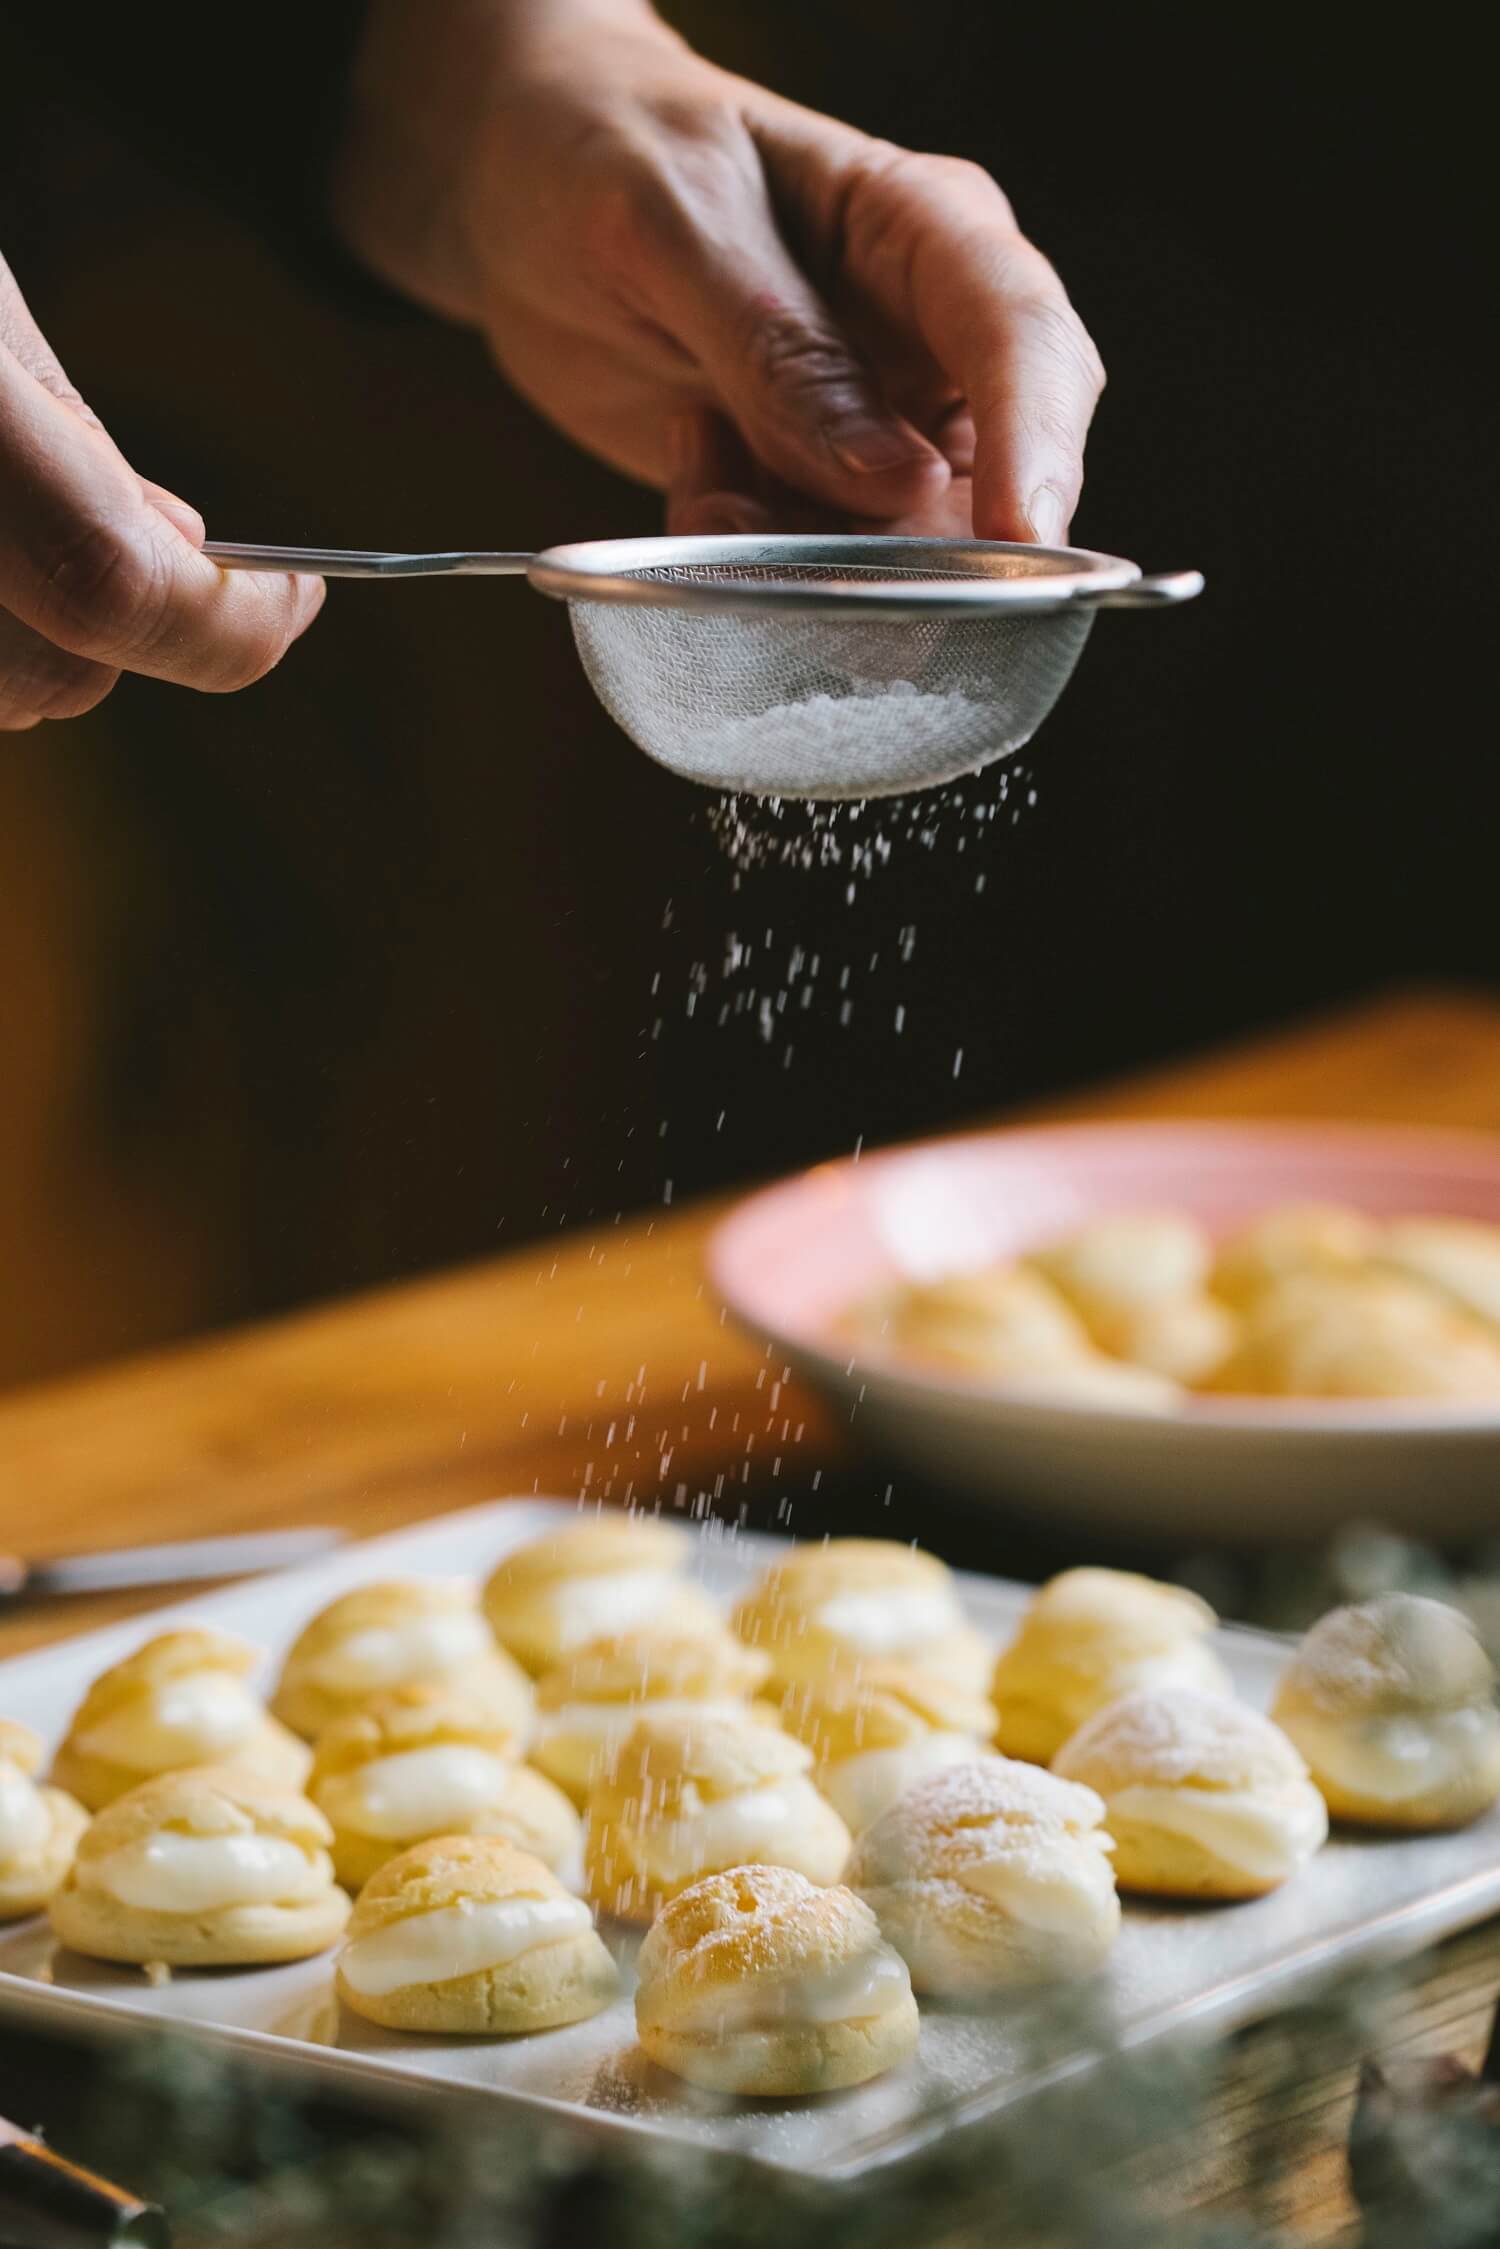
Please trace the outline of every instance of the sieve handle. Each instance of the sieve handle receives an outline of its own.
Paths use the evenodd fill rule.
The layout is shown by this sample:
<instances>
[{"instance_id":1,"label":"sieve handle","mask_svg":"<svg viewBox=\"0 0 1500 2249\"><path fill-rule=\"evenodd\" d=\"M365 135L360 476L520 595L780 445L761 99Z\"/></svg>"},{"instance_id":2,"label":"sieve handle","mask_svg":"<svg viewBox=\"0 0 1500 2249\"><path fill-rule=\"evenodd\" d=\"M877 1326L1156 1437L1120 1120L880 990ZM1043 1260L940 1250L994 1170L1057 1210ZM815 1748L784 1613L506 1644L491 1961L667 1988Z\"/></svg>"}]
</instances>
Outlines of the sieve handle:
<instances>
[{"instance_id":1,"label":"sieve handle","mask_svg":"<svg viewBox=\"0 0 1500 2249\"><path fill-rule=\"evenodd\" d=\"M469 551L438 553L411 553L288 547L207 541L201 551L224 568L337 577L370 578L446 575L523 575L534 558L528 553Z\"/></svg>"},{"instance_id":2,"label":"sieve handle","mask_svg":"<svg viewBox=\"0 0 1500 2249\"><path fill-rule=\"evenodd\" d=\"M1158 608L1189 601L1204 591L1205 579L1197 569L1141 577L1125 587L1097 592L1082 589L1074 595L1072 603L1110 609Z\"/></svg>"}]
</instances>

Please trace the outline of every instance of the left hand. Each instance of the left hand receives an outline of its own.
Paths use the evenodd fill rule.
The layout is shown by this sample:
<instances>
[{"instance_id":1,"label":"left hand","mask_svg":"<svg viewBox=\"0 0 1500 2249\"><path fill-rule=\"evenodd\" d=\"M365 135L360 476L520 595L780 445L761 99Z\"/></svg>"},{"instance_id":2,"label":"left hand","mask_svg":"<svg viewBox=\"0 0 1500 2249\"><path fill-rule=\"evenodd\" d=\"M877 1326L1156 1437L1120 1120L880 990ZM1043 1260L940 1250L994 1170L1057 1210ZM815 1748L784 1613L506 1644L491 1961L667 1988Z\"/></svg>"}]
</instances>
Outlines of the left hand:
<instances>
[{"instance_id":1,"label":"left hand","mask_svg":"<svg viewBox=\"0 0 1500 2249\"><path fill-rule=\"evenodd\" d=\"M352 121L336 175L335 210L352 247L381 275L431 307L481 330L509 379L567 433L623 471L668 490L671 528L701 531L855 523L1046 543L1064 540L1081 489L1084 440L1104 377L1097 354L1050 263L1021 234L1001 189L971 163L903 151L769 93L700 59L639 0L374 0L356 72Z\"/></svg>"}]
</instances>

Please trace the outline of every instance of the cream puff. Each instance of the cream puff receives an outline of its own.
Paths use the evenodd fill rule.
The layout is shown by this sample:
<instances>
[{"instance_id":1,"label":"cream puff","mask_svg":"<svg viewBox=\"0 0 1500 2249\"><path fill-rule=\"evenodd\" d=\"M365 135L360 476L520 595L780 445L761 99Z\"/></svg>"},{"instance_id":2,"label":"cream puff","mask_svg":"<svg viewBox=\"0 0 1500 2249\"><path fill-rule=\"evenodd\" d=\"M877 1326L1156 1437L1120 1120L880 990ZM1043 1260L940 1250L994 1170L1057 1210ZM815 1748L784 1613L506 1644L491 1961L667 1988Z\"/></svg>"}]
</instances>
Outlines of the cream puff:
<instances>
[{"instance_id":1,"label":"cream puff","mask_svg":"<svg viewBox=\"0 0 1500 2249\"><path fill-rule=\"evenodd\" d=\"M1043 1373L1093 1356L1091 1341L1082 1321L1045 1278L1018 1265L1004 1264L952 1274L933 1282L904 1284L861 1303L845 1322L851 1338L941 1367L1003 1379Z\"/></svg>"},{"instance_id":2,"label":"cream puff","mask_svg":"<svg viewBox=\"0 0 1500 2249\"><path fill-rule=\"evenodd\" d=\"M640 1948L636 2016L640 2045L651 2060L689 2082L716 2092L759 2097L816 2094L863 2083L911 2059L919 2041L918 2014L906 1966L882 1936L870 1909L844 1887L816 1887L794 1869L756 1864L718 1873L696 1883L664 1907Z\"/></svg>"},{"instance_id":3,"label":"cream puff","mask_svg":"<svg viewBox=\"0 0 1500 2249\"><path fill-rule=\"evenodd\" d=\"M349 1899L336 1885L330 1855L331 1831L322 1814L302 1796L237 1769L204 1767L162 1774L118 1798L92 1820L79 1845L72 1868L49 1904L51 1923L62 1944L100 1960L193 1967L263 1964L310 1957L336 1942L349 1915Z\"/></svg>"},{"instance_id":4,"label":"cream puff","mask_svg":"<svg viewBox=\"0 0 1500 2249\"><path fill-rule=\"evenodd\" d=\"M831 1667L875 1659L900 1661L981 1690L990 1666L987 1643L965 1618L951 1573L937 1557L894 1541L852 1538L796 1546L770 1567L760 1583L734 1610L731 1624L741 1639L770 1656L773 1678L780 1684L819 1678Z\"/></svg>"},{"instance_id":5,"label":"cream puff","mask_svg":"<svg viewBox=\"0 0 1500 2249\"><path fill-rule=\"evenodd\" d=\"M929 1775L892 1807L857 1841L845 1878L876 1914L883 1932L908 1962L915 1990L941 1995L987 1995L1008 1987L1088 1975L1101 1966L1119 1931L1120 1913L1102 1801L1092 1790L1015 1760L993 1757Z\"/></svg>"},{"instance_id":6,"label":"cream puff","mask_svg":"<svg viewBox=\"0 0 1500 2249\"><path fill-rule=\"evenodd\" d=\"M469 1586L458 1579L407 1579L363 1585L326 1606L303 1629L288 1652L271 1704L272 1711L295 1732L312 1741L329 1725L387 1691L412 1684L459 1685L468 1701L485 1703L500 1723L523 1738L530 1724L531 1698L529 1681L495 1640Z\"/></svg>"},{"instance_id":7,"label":"cream puff","mask_svg":"<svg viewBox=\"0 0 1500 2249\"><path fill-rule=\"evenodd\" d=\"M749 1700L768 1675L770 1659L727 1634L677 1636L651 1628L594 1641L544 1675L538 1685L531 1761L581 1807L641 1715L754 1716L775 1724L775 1710Z\"/></svg>"},{"instance_id":8,"label":"cream puff","mask_svg":"<svg viewBox=\"0 0 1500 2249\"><path fill-rule=\"evenodd\" d=\"M1032 1598L1017 1632L995 1664L990 1690L998 1711L997 1746L1008 1755L1045 1765L1090 1714L1135 1687L1177 1685L1231 1693L1231 1681L1207 1639L1217 1620L1211 1608L1194 1593L1132 1573L1099 1568L1077 1568L1053 1578Z\"/></svg>"},{"instance_id":9,"label":"cream puff","mask_svg":"<svg viewBox=\"0 0 1500 2249\"><path fill-rule=\"evenodd\" d=\"M1026 1253L1026 1267L1041 1274L1071 1305L1092 1335L1097 1321L1125 1309L1196 1295L1204 1289L1211 1263L1211 1248L1204 1232L1191 1218L1173 1212L1127 1211L1101 1217L1056 1240Z\"/></svg>"},{"instance_id":10,"label":"cream puff","mask_svg":"<svg viewBox=\"0 0 1500 2249\"><path fill-rule=\"evenodd\" d=\"M365 1886L354 1910L337 1965L336 1988L345 2006L365 2019L393 2030L440 2034L518 2034L550 2029L595 2015L617 1994L617 1969L596 1931L588 1905L569 1893L541 1861L503 1838L475 1834L430 1838L388 1861Z\"/></svg>"},{"instance_id":11,"label":"cream puff","mask_svg":"<svg viewBox=\"0 0 1500 2249\"><path fill-rule=\"evenodd\" d=\"M1177 1688L1132 1693L1096 1713L1064 1747L1053 1763L1054 1774L1092 1789L1103 1800L1105 1823L1115 1843L1114 1872L1121 1890L1179 1898L1245 1899L1278 1888L1321 1848L1328 1832L1327 1811L1298 1751L1275 1723L1245 1705L1223 1697Z\"/></svg>"},{"instance_id":12,"label":"cream puff","mask_svg":"<svg viewBox=\"0 0 1500 2249\"><path fill-rule=\"evenodd\" d=\"M593 1640L649 1627L678 1636L718 1633L722 1622L713 1601L683 1573L689 1542L679 1527L652 1517L617 1514L586 1518L514 1550L497 1565L484 1588L484 1608L497 1640L533 1675L543 1674Z\"/></svg>"},{"instance_id":13,"label":"cream puff","mask_svg":"<svg viewBox=\"0 0 1500 2249\"><path fill-rule=\"evenodd\" d=\"M873 1663L830 1672L820 1680L798 1682L785 1689L780 1711L783 1726L814 1753L814 1783L856 1836L921 1779L942 1767L970 1763L986 1754L995 1726L994 1709L983 1696L925 1671L893 1663Z\"/></svg>"},{"instance_id":14,"label":"cream puff","mask_svg":"<svg viewBox=\"0 0 1500 2249\"><path fill-rule=\"evenodd\" d=\"M1333 1818L1356 1825L1423 1830L1464 1826L1500 1800L1500 1711L1495 1706L1495 1671L1467 1618L1451 1607L1425 1597L1396 1593L1331 1612L1310 1630L1279 1684L1272 1715L1302 1754Z\"/></svg>"},{"instance_id":15,"label":"cream puff","mask_svg":"<svg viewBox=\"0 0 1500 2249\"><path fill-rule=\"evenodd\" d=\"M310 1763L306 1749L261 1703L249 1682L260 1658L252 1646L216 1631L193 1627L156 1636L95 1680L74 1716L53 1763L52 1779L95 1812L156 1774L198 1764L232 1764L293 1789L300 1787Z\"/></svg>"},{"instance_id":16,"label":"cream puff","mask_svg":"<svg viewBox=\"0 0 1500 2249\"><path fill-rule=\"evenodd\" d=\"M1228 1234L1218 1244L1207 1283L1214 1294L1232 1305L1246 1307L1268 1289L1289 1278L1310 1273L1350 1273L1372 1256L1379 1232L1372 1221L1353 1209L1338 1205L1308 1202L1274 1206Z\"/></svg>"},{"instance_id":17,"label":"cream puff","mask_svg":"<svg viewBox=\"0 0 1500 2249\"><path fill-rule=\"evenodd\" d=\"M812 1753L782 1731L749 1718L655 1717L642 1717L590 1794L585 1825L585 1869L589 1895L601 1909L624 1921L649 1922L663 1902L711 1874L747 1864L788 1866L817 1884L837 1881L850 1850L850 1831L809 1779Z\"/></svg>"},{"instance_id":18,"label":"cream puff","mask_svg":"<svg viewBox=\"0 0 1500 2249\"><path fill-rule=\"evenodd\" d=\"M1296 1275L1264 1291L1245 1314L1239 1343L1213 1377L1212 1388L1227 1393L1294 1397L1487 1400L1500 1397L1500 1336L1426 1287L1395 1274L1359 1269L1352 1272Z\"/></svg>"},{"instance_id":19,"label":"cream puff","mask_svg":"<svg viewBox=\"0 0 1500 2249\"><path fill-rule=\"evenodd\" d=\"M1459 1309L1483 1321L1490 1328L1500 1327L1500 1226L1463 1218L1429 1217L1395 1221L1383 1228L1376 1253L1381 1264L1435 1290Z\"/></svg>"},{"instance_id":20,"label":"cream puff","mask_svg":"<svg viewBox=\"0 0 1500 2249\"><path fill-rule=\"evenodd\" d=\"M465 1833L498 1836L531 1853L554 1871L577 1866L582 1829L575 1809L549 1779L519 1762L520 1742L482 1703L476 1705L454 1689L414 1686L393 1691L328 1727L317 1742L307 1793L332 1824L334 1869L344 1886L357 1891L381 1866L413 1843L438 1835Z\"/></svg>"},{"instance_id":21,"label":"cream puff","mask_svg":"<svg viewBox=\"0 0 1500 2249\"><path fill-rule=\"evenodd\" d=\"M38 1784L35 1779L43 1758L43 1740L27 1726L0 1717L0 1922L39 1912L67 1874L78 1841L88 1822L88 1812L75 1798L60 1789Z\"/></svg>"}]
</instances>

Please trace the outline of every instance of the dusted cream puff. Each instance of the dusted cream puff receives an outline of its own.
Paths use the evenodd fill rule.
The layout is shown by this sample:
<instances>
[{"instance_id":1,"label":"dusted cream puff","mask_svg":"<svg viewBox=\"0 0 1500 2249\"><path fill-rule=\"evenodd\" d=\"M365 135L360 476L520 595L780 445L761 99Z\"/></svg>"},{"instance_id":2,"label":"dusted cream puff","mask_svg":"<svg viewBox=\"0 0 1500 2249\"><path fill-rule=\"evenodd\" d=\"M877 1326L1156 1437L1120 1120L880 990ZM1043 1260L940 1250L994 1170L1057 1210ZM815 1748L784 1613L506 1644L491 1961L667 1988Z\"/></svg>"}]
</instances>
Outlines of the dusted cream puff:
<instances>
[{"instance_id":1,"label":"dusted cream puff","mask_svg":"<svg viewBox=\"0 0 1500 2249\"><path fill-rule=\"evenodd\" d=\"M466 1582L442 1579L406 1579L363 1585L326 1606L301 1631L288 1653L270 1707L294 1731L313 1741L333 1721L365 1706L373 1697L409 1684L458 1685L469 1702L483 1702L501 1724L522 1738L530 1727L530 1683L495 1640Z\"/></svg>"},{"instance_id":2,"label":"dusted cream puff","mask_svg":"<svg viewBox=\"0 0 1500 2249\"><path fill-rule=\"evenodd\" d=\"M1298 1397L1489 1399L1500 1397L1500 1337L1426 1287L1397 1275L1362 1270L1295 1276L1264 1291L1245 1314L1240 1341L1213 1378L1213 1388L1226 1393Z\"/></svg>"},{"instance_id":3,"label":"dusted cream puff","mask_svg":"<svg viewBox=\"0 0 1500 2249\"><path fill-rule=\"evenodd\" d=\"M1315 1854L1327 1837L1327 1811L1296 1748L1271 1720L1228 1698L1178 1688L1132 1693L1094 1715L1054 1759L1054 1774L1092 1789L1103 1799L1105 1823L1115 1843L1114 1872L1121 1889L1159 1896L1226 1899L1252 1898L1277 1888Z\"/></svg>"},{"instance_id":4,"label":"dusted cream puff","mask_svg":"<svg viewBox=\"0 0 1500 2249\"><path fill-rule=\"evenodd\" d=\"M544 1673L593 1640L648 1627L678 1636L718 1633L722 1623L713 1601L683 1574L689 1542L680 1528L656 1518L618 1514L590 1517L520 1547L501 1559L483 1590L485 1610L497 1639L532 1675Z\"/></svg>"},{"instance_id":5,"label":"dusted cream puff","mask_svg":"<svg viewBox=\"0 0 1500 2249\"><path fill-rule=\"evenodd\" d=\"M785 1689L780 1713L784 1727L813 1752L815 1784L856 1836L923 1777L942 1767L971 1763L986 1753L995 1725L994 1709L982 1695L926 1672L895 1663L872 1663L826 1673L822 1679L798 1682Z\"/></svg>"},{"instance_id":6,"label":"dusted cream puff","mask_svg":"<svg viewBox=\"0 0 1500 2249\"><path fill-rule=\"evenodd\" d=\"M499 1836L457 1835L428 1839L388 1861L364 1887L353 1913L335 1977L339 1997L354 2013L390 2029L441 2034L511 2034L541 2031L584 2019L598 2013L617 1994L618 1974L584 1903L570 1894L542 1862Z\"/></svg>"},{"instance_id":7,"label":"dusted cream puff","mask_svg":"<svg viewBox=\"0 0 1500 2249\"><path fill-rule=\"evenodd\" d=\"M742 1640L768 1654L778 1683L819 1678L833 1665L892 1658L982 1690L991 1662L986 1642L965 1619L950 1571L934 1556L892 1540L845 1539L796 1546L771 1566L754 1591L734 1611L731 1623Z\"/></svg>"},{"instance_id":8,"label":"dusted cream puff","mask_svg":"<svg viewBox=\"0 0 1500 2249\"><path fill-rule=\"evenodd\" d=\"M57 1938L77 1952L110 1961L195 1967L258 1964L298 1959L319 1953L337 1941L349 1914L349 1899L336 1885L328 1849L332 1834L322 1814L302 1796L237 1769L202 1767L160 1775L118 1798L92 1820L79 1845L71 1871L50 1902L50 1916Z\"/></svg>"},{"instance_id":9,"label":"dusted cream puff","mask_svg":"<svg viewBox=\"0 0 1500 2249\"><path fill-rule=\"evenodd\" d=\"M96 1678L75 1714L53 1764L52 1779L94 1811L158 1773L203 1764L232 1764L294 1789L300 1787L309 1766L308 1752L278 1720L268 1714L249 1683L259 1657L250 1645L214 1630L193 1628L160 1634Z\"/></svg>"},{"instance_id":10,"label":"dusted cream puff","mask_svg":"<svg viewBox=\"0 0 1500 2249\"><path fill-rule=\"evenodd\" d=\"M1383 1228L1376 1253L1380 1263L1434 1290L1460 1309L1493 1327L1500 1327L1500 1226L1462 1218L1430 1217L1396 1221Z\"/></svg>"},{"instance_id":11,"label":"dusted cream puff","mask_svg":"<svg viewBox=\"0 0 1500 2249\"><path fill-rule=\"evenodd\" d=\"M63 1880L89 1817L85 1808L59 1788L38 1785L34 1777L43 1761L42 1738L21 1723L0 1717L0 1922L40 1911Z\"/></svg>"},{"instance_id":12,"label":"dusted cream puff","mask_svg":"<svg viewBox=\"0 0 1500 2249\"><path fill-rule=\"evenodd\" d=\"M679 1636L648 1628L595 1641L548 1672L538 1684L536 1724L530 1753L532 1761L582 1807L592 1785L608 1766L641 1715L757 1716L775 1724L774 1710L748 1700L767 1677L770 1659L721 1630L714 1634Z\"/></svg>"},{"instance_id":13,"label":"dusted cream puff","mask_svg":"<svg viewBox=\"0 0 1500 2249\"><path fill-rule=\"evenodd\" d=\"M328 1818L333 1830L333 1861L339 1880L354 1891L407 1846L432 1836L468 1833L503 1837L555 1870L576 1865L582 1826L572 1806L551 1781L519 1762L520 1740L483 1703L473 1704L457 1690L417 1685L396 1690L329 1726L317 1743L307 1793Z\"/></svg>"},{"instance_id":14,"label":"dusted cream puff","mask_svg":"<svg viewBox=\"0 0 1500 2249\"><path fill-rule=\"evenodd\" d=\"M1297 1274L1353 1271L1372 1255L1377 1239L1377 1227L1359 1212L1336 1204L1302 1203L1272 1207L1225 1237L1218 1245L1209 1277L1211 1291L1229 1303L1244 1308L1267 1289Z\"/></svg>"},{"instance_id":15,"label":"dusted cream puff","mask_svg":"<svg viewBox=\"0 0 1500 2249\"><path fill-rule=\"evenodd\" d=\"M1500 1714L1495 1705L1495 1672L1467 1618L1444 1603L1395 1592L1363 1604L1333 1610L1310 1630L1281 1680L1271 1714L1300 1751L1334 1819L1360 1825L1421 1830L1453 1828L1469 1823L1500 1799Z\"/></svg>"},{"instance_id":16,"label":"dusted cream puff","mask_svg":"<svg viewBox=\"0 0 1500 2249\"><path fill-rule=\"evenodd\" d=\"M918 2014L905 1964L883 1939L870 1909L844 1887L816 1887L792 1869L750 1864L710 1876L690 1887L663 1908L640 1949L636 2017L641 2047L659 2065L699 2087L744 2096L804 2095L861 2084L913 2057L918 2043Z\"/></svg>"},{"instance_id":17,"label":"dusted cream puff","mask_svg":"<svg viewBox=\"0 0 1500 2249\"><path fill-rule=\"evenodd\" d=\"M585 1865L589 1894L601 1909L624 1920L648 1923L663 1902L709 1875L750 1863L790 1867L817 1883L837 1881L851 1846L848 1828L808 1778L813 1756L798 1740L750 1718L647 1717L639 1720L589 1799L585 1827Z\"/></svg>"},{"instance_id":18,"label":"dusted cream puff","mask_svg":"<svg viewBox=\"0 0 1500 2249\"><path fill-rule=\"evenodd\" d=\"M1093 1712L1135 1687L1181 1684L1214 1691L1232 1692L1228 1675L1206 1639L1217 1620L1208 1605L1191 1592L1132 1573L1081 1567L1054 1577L1033 1596L1016 1634L995 1665L990 1691L998 1710L997 1745L1005 1754L1044 1764Z\"/></svg>"},{"instance_id":19,"label":"dusted cream puff","mask_svg":"<svg viewBox=\"0 0 1500 2249\"><path fill-rule=\"evenodd\" d=\"M1105 1959L1119 1930L1120 1914L1102 1802L1093 1791L1031 1765L990 1757L929 1775L875 1822L857 1842L845 1878L876 1914L883 1932L907 1961L917 1991L962 1997L1093 1973Z\"/></svg>"}]
</instances>

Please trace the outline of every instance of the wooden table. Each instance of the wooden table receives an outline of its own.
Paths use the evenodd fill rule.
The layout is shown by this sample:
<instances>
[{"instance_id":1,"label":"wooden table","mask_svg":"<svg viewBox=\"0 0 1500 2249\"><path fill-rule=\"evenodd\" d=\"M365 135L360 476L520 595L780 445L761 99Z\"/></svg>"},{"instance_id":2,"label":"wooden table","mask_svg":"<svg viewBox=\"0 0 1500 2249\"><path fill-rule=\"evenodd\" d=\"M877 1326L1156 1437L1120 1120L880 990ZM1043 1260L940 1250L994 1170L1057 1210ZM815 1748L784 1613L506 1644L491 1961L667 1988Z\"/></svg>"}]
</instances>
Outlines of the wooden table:
<instances>
[{"instance_id":1,"label":"wooden table","mask_svg":"<svg viewBox=\"0 0 1500 2249\"><path fill-rule=\"evenodd\" d=\"M497 1260L0 1400L0 1546L53 1550L321 1520L369 1533L501 1493L552 1492L692 1505L702 1493L722 1507L793 1492L810 1524L814 1489L843 1476L844 1506L858 1508L863 1485L832 1422L783 1370L725 1324L703 1288L702 1250L716 1207L633 1217L595 1234L570 1234ZM1057 1103L1035 1114L1353 1117L1500 1129L1500 1002L1455 991L1401 993ZM1337 2239L1351 2221L1340 2154L1351 2089L1343 2060L1308 2087L1304 2138L1290 2164L1258 2144L1255 2095L1267 2048L1246 2040L1212 2143L1179 2151L1172 2196L1178 2206L1238 2208L1253 2172L1258 2196L1306 2241ZM1439 1950L1403 2036L1477 2052L1500 1977L1500 1936L1490 1929ZM0 1655L146 1604L121 1598L16 1613L0 1624Z\"/></svg>"}]
</instances>

